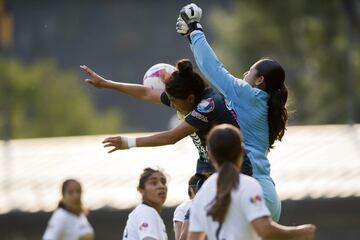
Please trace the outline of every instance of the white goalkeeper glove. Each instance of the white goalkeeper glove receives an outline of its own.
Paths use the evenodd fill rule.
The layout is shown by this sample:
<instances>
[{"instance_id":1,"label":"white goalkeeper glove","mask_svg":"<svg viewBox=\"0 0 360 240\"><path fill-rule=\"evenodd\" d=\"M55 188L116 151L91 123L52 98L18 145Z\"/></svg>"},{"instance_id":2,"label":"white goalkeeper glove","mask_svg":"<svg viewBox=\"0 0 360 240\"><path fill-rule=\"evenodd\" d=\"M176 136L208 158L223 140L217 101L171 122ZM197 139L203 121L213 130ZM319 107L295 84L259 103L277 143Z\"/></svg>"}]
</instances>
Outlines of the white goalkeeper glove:
<instances>
[{"instance_id":1,"label":"white goalkeeper glove","mask_svg":"<svg viewBox=\"0 0 360 240\"><path fill-rule=\"evenodd\" d=\"M203 30L202 27L199 22L201 18L202 14L202 10L196 4L192 3L183 7L180 11L180 16L177 20L176 26L176 30L179 34L188 36L190 43L191 41L189 35L192 31L197 30Z\"/></svg>"},{"instance_id":2,"label":"white goalkeeper glove","mask_svg":"<svg viewBox=\"0 0 360 240\"><path fill-rule=\"evenodd\" d=\"M180 17L182 16L179 16L176 23L176 29L177 33L181 34L182 35L188 35L189 33L189 28L185 21Z\"/></svg>"},{"instance_id":3,"label":"white goalkeeper glove","mask_svg":"<svg viewBox=\"0 0 360 240\"><path fill-rule=\"evenodd\" d=\"M195 4L193 3L192 3L183 7L180 11L180 15L187 24L194 22L195 22L199 23L201 19L202 13L202 9Z\"/></svg>"}]
</instances>

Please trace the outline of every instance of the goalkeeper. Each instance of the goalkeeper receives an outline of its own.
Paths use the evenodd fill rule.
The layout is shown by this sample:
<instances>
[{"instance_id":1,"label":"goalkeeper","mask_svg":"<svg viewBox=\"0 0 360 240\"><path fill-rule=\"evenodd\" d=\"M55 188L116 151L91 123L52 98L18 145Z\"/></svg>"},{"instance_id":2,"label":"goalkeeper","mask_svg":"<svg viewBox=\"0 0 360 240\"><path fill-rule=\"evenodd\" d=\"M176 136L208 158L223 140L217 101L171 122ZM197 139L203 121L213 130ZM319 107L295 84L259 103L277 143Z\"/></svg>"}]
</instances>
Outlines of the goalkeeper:
<instances>
[{"instance_id":1,"label":"goalkeeper","mask_svg":"<svg viewBox=\"0 0 360 240\"><path fill-rule=\"evenodd\" d=\"M277 194L274 183L270 175L270 165L267 155L276 140L281 140L285 132L288 118L286 106L288 92L285 83L285 71L279 63L270 59L262 59L253 64L243 75L243 80L234 76L226 70L209 45L206 39L200 22L203 10L193 3L182 8L176 24L176 28L177 32L188 37L197 65L201 72L224 96L229 101L231 109L235 111L239 121L240 128L244 136L246 154L250 160L253 168L253 177L256 178L262 187L267 206L271 213L272 217L275 221L279 221L281 210L281 202Z\"/></svg>"}]
</instances>

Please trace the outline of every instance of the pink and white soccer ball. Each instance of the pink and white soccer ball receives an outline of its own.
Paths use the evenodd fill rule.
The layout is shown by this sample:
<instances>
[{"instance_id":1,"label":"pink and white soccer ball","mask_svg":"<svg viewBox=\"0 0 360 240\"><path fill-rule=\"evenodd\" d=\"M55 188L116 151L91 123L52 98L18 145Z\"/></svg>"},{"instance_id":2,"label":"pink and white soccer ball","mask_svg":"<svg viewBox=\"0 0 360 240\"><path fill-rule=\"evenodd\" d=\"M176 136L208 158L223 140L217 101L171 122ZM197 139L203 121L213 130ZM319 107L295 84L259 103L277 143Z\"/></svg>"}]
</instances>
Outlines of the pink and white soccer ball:
<instances>
[{"instance_id":1,"label":"pink and white soccer ball","mask_svg":"<svg viewBox=\"0 0 360 240\"><path fill-rule=\"evenodd\" d=\"M143 81L143 85L157 90L164 91L165 89L165 85L164 80L162 77L165 71L171 75L176 69L175 67L169 64L163 63L159 63L155 65L154 65L148 69L144 76Z\"/></svg>"}]
</instances>

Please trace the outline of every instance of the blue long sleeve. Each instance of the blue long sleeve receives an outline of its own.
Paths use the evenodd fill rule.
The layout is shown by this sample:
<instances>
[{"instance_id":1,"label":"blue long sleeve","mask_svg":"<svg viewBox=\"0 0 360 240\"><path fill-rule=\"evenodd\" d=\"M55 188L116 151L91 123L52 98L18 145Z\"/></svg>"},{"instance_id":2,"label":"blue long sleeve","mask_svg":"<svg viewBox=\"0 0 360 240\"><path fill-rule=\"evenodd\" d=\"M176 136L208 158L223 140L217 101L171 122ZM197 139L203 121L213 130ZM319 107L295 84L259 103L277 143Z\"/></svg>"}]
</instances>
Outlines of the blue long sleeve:
<instances>
[{"instance_id":1,"label":"blue long sleeve","mask_svg":"<svg viewBox=\"0 0 360 240\"><path fill-rule=\"evenodd\" d=\"M232 74L227 71L207 42L204 33L201 31L195 31L191 33L191 37L192 43L191 48L193 52L196 63L203 75L222 93L225 97L230 99L235 97L239 97L243 100L252 99L257 93L259 89L254 89L246 82L236 78Z\"/></svg>"}]
</instances>

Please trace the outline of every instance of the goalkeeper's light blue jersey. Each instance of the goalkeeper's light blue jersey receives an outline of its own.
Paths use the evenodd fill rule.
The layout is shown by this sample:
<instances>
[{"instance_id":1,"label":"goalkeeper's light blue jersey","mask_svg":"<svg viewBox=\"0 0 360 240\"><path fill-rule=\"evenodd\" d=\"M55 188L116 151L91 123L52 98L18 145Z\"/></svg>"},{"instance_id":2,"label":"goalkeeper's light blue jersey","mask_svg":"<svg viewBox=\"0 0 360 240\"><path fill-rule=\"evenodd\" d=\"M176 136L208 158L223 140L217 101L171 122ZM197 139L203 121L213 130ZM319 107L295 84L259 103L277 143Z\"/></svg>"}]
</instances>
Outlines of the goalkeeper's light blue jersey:
<instances>
[{"instance_id":1,"label":"goalkeeper's light blue jersey","mask_svg":"<svg viewBox=\"0 0 360 240\"><path fill-rule=\"evenodd\" d=\"M240 128L244 136L245 146L246 153L251 162L253 170L253 177L258 180L263 190L267 206L271 213L273 220L278 221L281 213L281 202L276 192L274 184L270 176L270 165L267 156L269 144L268 113L268 103L269 96L266 92L251 86L246 82L233 76L226 70L213 51L207 42L203 32L198 30L192 32L190 36L192 43L191 47L198 67L202 73L224 96L228 101L229 106L235 111Z\"/></svg>"},{"instance_id":2,"label":"goalkeeper's light blue jersey","mask_svg":"<svg viewBox=\"0 0 360 240\"><path fill-rule=\"evenodd\" d=\"M262 90L250 86L247 82L237 78L230 74L219 60L207 42L203 31L193 31L191 34L191 46L197 65L202 73L224 96L227 100L229 105L236 113L238 122L241 130L244 136L246 154L249 158L252 164L254 177L270 176L270 165L267 156L269 144L269 133L267 117L268 117L268 107L267 102L269 98L269 94Z\"/></svg>"}]
</instances>

